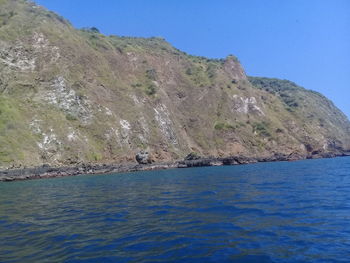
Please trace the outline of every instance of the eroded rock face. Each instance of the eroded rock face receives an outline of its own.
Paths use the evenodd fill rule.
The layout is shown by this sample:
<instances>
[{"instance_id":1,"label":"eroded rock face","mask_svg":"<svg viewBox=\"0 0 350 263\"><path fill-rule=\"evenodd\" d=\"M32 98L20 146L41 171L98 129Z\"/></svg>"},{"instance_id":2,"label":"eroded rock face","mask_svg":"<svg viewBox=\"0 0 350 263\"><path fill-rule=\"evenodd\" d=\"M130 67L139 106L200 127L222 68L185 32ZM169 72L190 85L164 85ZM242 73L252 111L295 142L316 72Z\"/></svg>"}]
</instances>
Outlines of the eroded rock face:
<instances>
[{"instance_id":1,"label":"eroded rock face","mask_svg":"<svg viewBox=\"0 0 350 263\"><path fill-rule=\"evenodd\" d=\"M146 151L139 151L141 152L137 153L135 157L137 162L140 164L146 164L151 163L150 157L148 152Z\"/></svg>"},{"instance_id":2,"label":"eroded rock face","mask_svg":"<svg viewBox=\"0 0 350 263\"><path fill-rule=\"evenodd\" d=\"M224 64L224 69L229 76L234 80L246 80L247 78L245 73L242 67L237 58L231 55L227 57Z\"/></svg>"}]
</instances>

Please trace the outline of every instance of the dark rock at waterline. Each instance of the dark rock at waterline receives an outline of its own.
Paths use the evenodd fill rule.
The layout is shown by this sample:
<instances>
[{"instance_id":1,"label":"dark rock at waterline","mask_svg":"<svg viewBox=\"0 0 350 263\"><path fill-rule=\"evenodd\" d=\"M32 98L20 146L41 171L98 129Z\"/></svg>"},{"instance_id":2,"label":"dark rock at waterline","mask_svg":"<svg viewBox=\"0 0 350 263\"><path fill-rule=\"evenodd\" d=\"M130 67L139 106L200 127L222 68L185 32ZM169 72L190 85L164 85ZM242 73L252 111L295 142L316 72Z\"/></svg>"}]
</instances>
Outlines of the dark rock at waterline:
<instances>
[{"instance_id":1,"label":"dark rock at waterline","mask_svg":"<svg viewBox=\"0 0 350 263\"><path fill-rule=\"evenodd\" d=\"M198 153L192 152L191 153L187 155L187 156L183 159L187 161L188 160L197 160L202 158L197 154Z\"/></svg>"},{"instance_id":2,"label":"dark rock at waterline","mask_svg":"<svg viewBox=\"0 0 350 263\"><path fill-rule=\"evenodd\" d=\"M150 157L148 152L146 151L139 151L141 152L137 153L135 157L137 162L140 164L147 164L151 163Z\"/></svg>"},{"instance_id":3,"label":"dark rock at waterline","mask_svg":"<svg viewBox=\"0 0 350 263\"><path fill-rule=\"evenodd\" d=\"M179 162L179 163L178 167L180 168L197 167L208 166L212 166L211 163L215 160L211 159L197 159L193 160L186 160Z\"/></svg>"},{"instance_id":4,"label":"dark rock at waterline","mask_svg":"<svg viewBox=\"0 0 350 263\"><path fill-rule=\"evenodd\" d=\"M243 156L234 156L225 158L222 159L223 165L230 165L245 164L257 162L259 160L255 160L257 159L251 157L251 158Z\"/></svg>"},{"instance_id":5,"label":"dark rock at waterline","mask_svg":"<svg viewBox=\"0 0 350 263\"><path fill-rule=\"evenodd\" d=\"M213 157L190 160L177 161L162 163L150 163L150 158L148 152L139 152L136 156L140 161L137 165L136 163L112 164L95 164L89 163L71 167L51 167L46 165L37 167L0 170L0 181L11 182L9 181L59 177L87 174L100 174L115 173L139 171L163 169L176 168L202 167L207 166L230 165L236 165L260 162L287 161L292 161L302 159L329 158L339 156L350 156L350 152L326 153L305 156L294 154L285 155L287 154L275 153L268 157L260 158L240 156L235 156L220 158Z\"/></svg>"}]
</instances>

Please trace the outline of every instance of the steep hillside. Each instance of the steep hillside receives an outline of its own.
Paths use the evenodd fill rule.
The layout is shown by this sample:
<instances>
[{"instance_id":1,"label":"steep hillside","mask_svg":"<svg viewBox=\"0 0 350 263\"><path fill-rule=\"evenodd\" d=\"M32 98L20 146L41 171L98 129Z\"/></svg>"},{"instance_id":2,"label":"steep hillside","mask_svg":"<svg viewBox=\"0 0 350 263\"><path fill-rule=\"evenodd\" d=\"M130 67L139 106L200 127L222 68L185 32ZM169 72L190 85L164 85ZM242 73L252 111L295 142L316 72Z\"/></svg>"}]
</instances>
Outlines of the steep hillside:
<instances>
[{"instance_id":1,"label":"steep hillside","mask_svg":"<svg viewBox=\"0 0 350 263\"><path fill-rule=\"evenodd\" d=\"M111 162L133 160L136 152L142 149L149 150L155 160L169 160L182 158L190 152L196 152L204 156L228 156L233 155L256 156L269 156L275 154L296 155L300 158L325 153L339 154L350 149L350 122L329 100L318 93L306 90L288 81L274 79L247 77L237 58L231 55L224 59L218 60L192 56L178 50L161 38L135 38L101 35L96 28L80 30L75 29L63 18L34 4L21 0L0 0L0 168L20 165L33 166L45 163L56 165L90 162Z\"/></svg>"}]
</instances>

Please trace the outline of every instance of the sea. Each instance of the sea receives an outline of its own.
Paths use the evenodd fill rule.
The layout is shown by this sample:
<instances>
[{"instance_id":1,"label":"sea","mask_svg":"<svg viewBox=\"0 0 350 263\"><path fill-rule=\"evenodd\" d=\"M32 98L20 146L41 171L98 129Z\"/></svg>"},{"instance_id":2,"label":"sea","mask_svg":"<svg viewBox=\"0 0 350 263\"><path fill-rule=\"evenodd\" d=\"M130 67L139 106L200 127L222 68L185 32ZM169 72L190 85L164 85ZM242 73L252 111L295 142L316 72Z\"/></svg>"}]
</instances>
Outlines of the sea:
<instances>
[{"instance_id":1,"label":"sea","mask_svg":"<svg viewBox=\"0 0 350 263\"><path fill-rule=\"evenodd\" d=\"M261 163L245 165L162 170L108 175L91 175L0 183L0 262L136 262L267 262L350 262L350 157L309 160L290 162Z\"/></svg>"}]
</instances>

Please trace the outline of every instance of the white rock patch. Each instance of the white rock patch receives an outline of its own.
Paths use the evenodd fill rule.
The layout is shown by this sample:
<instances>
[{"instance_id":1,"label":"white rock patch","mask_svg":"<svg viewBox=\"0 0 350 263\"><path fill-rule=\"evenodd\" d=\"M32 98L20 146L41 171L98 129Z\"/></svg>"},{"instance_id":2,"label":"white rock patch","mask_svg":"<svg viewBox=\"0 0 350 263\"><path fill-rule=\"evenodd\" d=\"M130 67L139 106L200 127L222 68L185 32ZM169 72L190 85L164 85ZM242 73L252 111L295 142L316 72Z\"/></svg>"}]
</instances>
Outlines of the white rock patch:
<instances>
[{"instance_id":1,"label":"white rock patch","mask_svg":"<svg viewBox=\"0 0 350 263\"><path fill-rule=\"evenodd\" d=\"M138 134L138 138L144 143L148 143L148 139L147 139L149 136L149 128L145 118L143 117L145 116L141 116L138 121L140 125L142 130L141 129L141 133Z\"/></svg>"},{"instance_id":2,"label":"white rock patch","mask_svg":"<svg viewBox=\"0 0 350 263\"><path fill-rule=\"evenodd\" d=\"M68 132L67 137L68 141L72 142L77 140L79 138L78 133L74 130L72 129L74 128L69 127L69 134Z\"/></svg>"},{"instance_id":3,"label":"white rock patch","mask_svg":"<svg viewBox=\"0 0 350 263\"><path fill-rule=\"evenodd\" d=\"M42 120L36 119L34 119L29 125L33 133L41 137L41 140L37 142L36 143L38 147L42 152L45 157L50 159L55 160L60 157L60 153L59 151L62 144L62 143L57 137L57 136L52 128L47 132L44 132L41 124Z\"/></svg>"},{"instance_id":4,"label":"white rock patch","mask_svg":"<svg viewBox=\"0 0 350 263\"><path fill-rule=\"evenodd\" d=\"M123 146L122 142L121 137L118 130L116 129L115 131L114 128L111 129L115 132L114 133L116 138L116 140L118 144L118 145L122 147Z\"/></svg>"},{"instance_id":5,"label":"white rock patch","mask_svg":"<svg viewBox=\"0 0 350 263\"><path fill-rule=\"evenodd\" d=\"M138 60L138 57L132 52L128 52L125 54L127 54L129 61L134 62Z\"/></svg>"},{"instance_id":6,"label":"white rock patch","mask_svg":"<svg viewBox=\"0 0 350 263\"><path fill-rule=\"evenodd\" d=\"M135 105L139 105L140 103L140 102L136 95L134 94L130 95L131 98L135 104Z\"/></svg>"},{"instance_id":7,"label":"white rock patch","mask_svg":"<svg viewBox=\"0 0 350 263\"><path fill-rule=\"evenodd\" d=\"M32 43L32 45L36 54L39 55L45 55L50 57L50 60L45 62L47 63L48 62L53 63L57 61L60 57L59 47L50 45L50 43L48 39L41 33L35 32L32 38L33 45Z\"/></svg>"},{"instance_id":8,"label":"white rock patch","mask_svg":"<svg viewBox=\"0 0 350 263\"><path fill-rule=\"evenodd\" d=\"M265 114L257 104L257 101L255 97L240 97L237 95L233 95L232 99L233 101L233 107L232 105L233 110L237 112L246 114L251 113L256 113L256 114L264 116Z\"/></svg>"},{"instance_id":9,"label":"white rock patch","mask_svg":"<svg viewBox=\"0 0 350 263\"><path fill-rule=\"evenodd\" d=\"M26 50L24 46L20 44L14 45L16 46L11 47L6 44L2 43L0 43L0 62L1 62L8 66L16 69L22 71L31 71L35 69L35 66L36 60L28 50Z\"/></svg>"},{"instance_id":10,"label":"white rock patch","mask_svg":"<svg viewBox=\"0 0 350 263\"><path fill-rule=\"evenodd\" d=\"M49 46L49 42L44 36L42 33L39 33L35 32L32 39L33 39L33 47L36 49L43 49L48 47Z\"/></svg>"},{"instance_id":11,"label":"white rock patch","mask_svg":"<svg viewBox=\"0 0 350 263\"><path fill-rule=\"evenodd\" d=\"M45 133L42 133L43 139L42 137L42 141L37 143L38 146L41 150L46 151L54 151L54 152L58 151L58 147L62 144L58 139L56 135L57 134L54 134L52 129L50 129L50 133L49 134Z\"/></svg>"},{"instance_id":12,"label":"white rock patch","mask_svg":"<svg viewBox=\"0 0 350 263\"><path fill-rule=\"evenodd\" d=\"M66 84L66 80L60 76L54 80L47 90L46 90L41 94L41 98L46 102L53 105L67 113L81 120L85 123L89 122L93 116L91 108L91 103L88 101L76 95L76 93L73 89L69 88Z\"/></svg>"},{"instance_id":13,"label":"white rock patch","mask_svg":"<svg viewBox=\"0 0 350 263\"><path fill-rule=\"evenodd\" d=\"M130 137L131 127L130 123L126 120L120 120L121 129L120 131L121 143L125 145L129 145L130 144L129 139Z\"/></svg>"},{"instance_id":14,"label":"white rock patch","mask_svg":"<svg viewBox=\"0 0 350 263\"><path fill-rule=\"evenodd\" d=\"M175 145L178 144L176 136L172 126L173 126L173 124L170 118L170 116L169 112L167 108L164 104L158 104L156 108L154 108L155 114L155 118L162 133L165 138L170 142Z\"/></svg>"},{"instance_id":15,"label":"white rock patch","mask_svg":"<svg viewBox=\"0 0 350 263\"><path fill-rule=\"evenodd\" d=\"M120 125L121 125L123 129L130 130L131 128L131 127L130 123L126 120L120 120Z\"/></svg>"},{"instance_id":16,"label":"white rock patch","mask_svg":"<svg viewBox=\"0 0 350 263\"><path fill-rule=\"evenodd\" d=\"M48 39L41 33L35 32L31 39L29 40L30 46L28 46L28 42L25 43L17 40L16 44L9 44L0 40L0 62L11 68L21 71L31 71L35 70L37 62L42 58L42 60L45 64L49 63L55 63L60 57L60 49L56 46L51 45Z\"/></svg>"},{"instance_id":17,"label":"white rock patch","mask_svg":"<svg viewBox=\"0 0 350 263\"><path fill-rule=\"evenodd\" d=\"M41 126L40 124L42 121L38 119L35 119L31 121L29 125L30 129L33 133L39 135L37 134L42 134Z\"/></svg>"},{"instance_id":18,"label":"white rock patch","mask_svg":"<svg viewBox=\"0 0 350 263\"><path fill-rule=\"evenodd\" d=\"M113 113L109 108L105 107L105 112L107 116L112 116L113 114Z\"/></svg>"}]
</instances>

